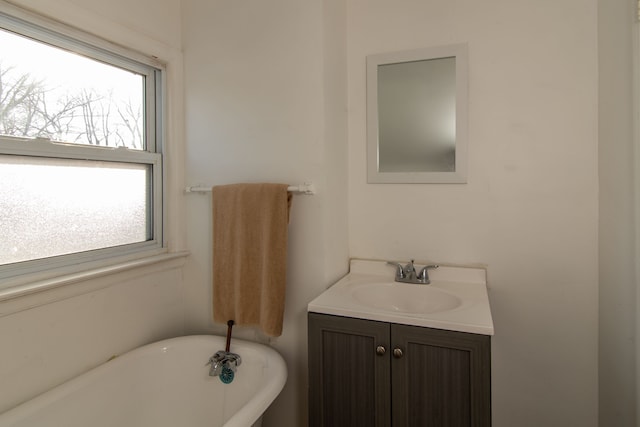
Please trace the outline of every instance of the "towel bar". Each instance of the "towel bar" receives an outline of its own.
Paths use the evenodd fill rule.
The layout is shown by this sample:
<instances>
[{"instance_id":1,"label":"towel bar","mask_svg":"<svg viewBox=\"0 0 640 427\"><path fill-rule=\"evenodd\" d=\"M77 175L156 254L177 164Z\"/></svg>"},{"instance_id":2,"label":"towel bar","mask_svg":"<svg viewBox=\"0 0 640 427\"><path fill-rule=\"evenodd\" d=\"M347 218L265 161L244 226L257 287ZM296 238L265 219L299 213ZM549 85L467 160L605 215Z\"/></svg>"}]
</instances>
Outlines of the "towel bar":
<instances>
[{"instance_id":1,"label":"towel bar","mask_svg":"<svg viewBox=\"0 0 640 427\"><path fill-rule=\"evenodd\" d=\"M301 185L291 186L288 187L288 191L296 194L311 195L317 194L316 193L315 185L312 183L299 184ZM188 186L184 189L186 193L204 193L212 191L212 186L207 186L198 185L196 186Z\"/></svg>"}]
</instances>

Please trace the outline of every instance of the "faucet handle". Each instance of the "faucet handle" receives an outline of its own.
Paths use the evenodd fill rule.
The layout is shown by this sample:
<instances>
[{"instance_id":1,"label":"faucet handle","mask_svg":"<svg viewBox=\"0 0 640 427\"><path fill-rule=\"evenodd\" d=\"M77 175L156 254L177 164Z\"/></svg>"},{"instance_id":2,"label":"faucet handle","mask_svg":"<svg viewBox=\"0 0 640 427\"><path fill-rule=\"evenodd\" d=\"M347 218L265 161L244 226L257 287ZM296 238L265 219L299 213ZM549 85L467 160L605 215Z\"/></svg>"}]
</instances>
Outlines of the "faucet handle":
<instances>
[{"instance_id":1,"label":"faucet handle","mask_svg":"<svg viewBox=\"0 0 640 427\"><path fill-rule=\"evenodd\" d=\"M435 269L439 267L439 265L433 264L431 265L427 265L421 269L419 273L418 274L417 279L422 283L427 284L431 283L428 275L428 270L431 269Z\"/></svg>"},{"instance_id":2,"label":"faucet handle","mask_svg":"<svg viewBox=\"0 0 640 427\"><path fill-rule=\"evenodd\" d=\"M397 262L387 261L388 266L389 265L392 265L396 267L396 279L401 279L405 278L405 272L402 265L401 264Z\"/></svg>"}]
</instances>

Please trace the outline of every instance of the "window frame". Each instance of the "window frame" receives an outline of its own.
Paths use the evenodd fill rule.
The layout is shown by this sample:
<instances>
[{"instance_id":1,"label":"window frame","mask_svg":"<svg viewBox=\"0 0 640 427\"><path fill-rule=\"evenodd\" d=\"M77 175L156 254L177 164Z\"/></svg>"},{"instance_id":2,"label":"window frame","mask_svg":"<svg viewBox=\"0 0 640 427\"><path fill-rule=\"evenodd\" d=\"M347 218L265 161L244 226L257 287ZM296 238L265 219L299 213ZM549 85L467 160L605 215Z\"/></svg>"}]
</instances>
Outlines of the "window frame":
<instances>
[{"instance_id":1,"label":"window frame","mask_svg":"<svg viewBox=\"0 0 640 427\"><path fill-rule=\"evenodd\" d=\"M116 147L95 146L57 142L38 138L34 139L0 135L0 155L16 155L46 158L77 159L101 162L113 162L146 165L150 166L150 198L148 209L151 239L146 241L0 265L0 280L6 283L0 285L0 290L12 286L20 276L55 276L81 271L90 268L158 254L166 251L163 215L165 170L164 163L164 121L165 66L155 59L112 44L105 40L13 7L4 7L0 8L0 28L32 39L36 41L66 50L100 62L134 72L145 77L144 100L144 115L145 129L144 148L140 150Z\"/></svg>"}]
</instances>

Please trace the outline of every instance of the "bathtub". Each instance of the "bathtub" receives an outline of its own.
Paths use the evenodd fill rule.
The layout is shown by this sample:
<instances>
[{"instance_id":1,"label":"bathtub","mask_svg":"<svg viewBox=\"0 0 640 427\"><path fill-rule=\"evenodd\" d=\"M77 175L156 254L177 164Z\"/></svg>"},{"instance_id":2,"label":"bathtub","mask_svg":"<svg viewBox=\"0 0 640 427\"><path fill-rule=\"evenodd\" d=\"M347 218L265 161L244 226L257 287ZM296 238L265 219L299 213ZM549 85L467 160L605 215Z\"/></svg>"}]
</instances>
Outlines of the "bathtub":
<instances>
[{"instance_id":1,"label":"bathtub","mask_svg":"<svg viewBox=\"0 0 640 427\"><path fill-rule=\"evenodd\" d=\"M225 347L225 338L216 336L187 336L160 341L135 349L112 360L0 415L0 427L165 427L247 427L260 424L262 414L283 388L287 375L286 366L281 356L272 348L259 344L232 338L230 351L240 354L242 361L231 384L223 384L219 378L209 376L209 367L205 366L210 356Z\"/></svg>"}]
</instances>

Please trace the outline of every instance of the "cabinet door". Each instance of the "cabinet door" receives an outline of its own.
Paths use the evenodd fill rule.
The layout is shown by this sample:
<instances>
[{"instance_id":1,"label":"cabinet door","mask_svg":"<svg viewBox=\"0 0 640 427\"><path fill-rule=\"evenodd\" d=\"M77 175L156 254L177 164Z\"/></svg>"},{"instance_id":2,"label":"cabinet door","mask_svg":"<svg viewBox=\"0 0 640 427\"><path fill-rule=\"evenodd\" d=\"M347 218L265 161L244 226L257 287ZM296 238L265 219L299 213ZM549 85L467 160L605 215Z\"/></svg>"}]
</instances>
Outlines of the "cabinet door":
<instances>
[{"instance_id":1,"label":"cabinet door","mask_svg":"<svg viewBox=\"0 0 640 427\"><path fill-rule=\"evenodd\" d=\"M393 357L391 369L392 381L393 427L423 426L472 427L491 427L490 390L490 337L488 336L393 324L391 328L392 350Z\"/></svg>"},{"instance_id":2,"label":"cabinet door","mask_svg":"<svg viewBox=\"0 0 640 427\"><path fill-rule=\"evenodd\" d=\"M391 427L390 405L390 389L389 324L381 322L310 313L308 317L309 383L309 427ZM384 354L378 354L377 349L380 346L384 348Z\"/></svg>"}]
</instances>

